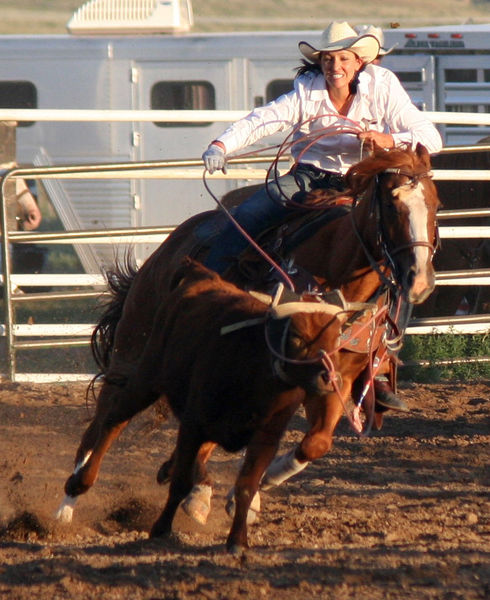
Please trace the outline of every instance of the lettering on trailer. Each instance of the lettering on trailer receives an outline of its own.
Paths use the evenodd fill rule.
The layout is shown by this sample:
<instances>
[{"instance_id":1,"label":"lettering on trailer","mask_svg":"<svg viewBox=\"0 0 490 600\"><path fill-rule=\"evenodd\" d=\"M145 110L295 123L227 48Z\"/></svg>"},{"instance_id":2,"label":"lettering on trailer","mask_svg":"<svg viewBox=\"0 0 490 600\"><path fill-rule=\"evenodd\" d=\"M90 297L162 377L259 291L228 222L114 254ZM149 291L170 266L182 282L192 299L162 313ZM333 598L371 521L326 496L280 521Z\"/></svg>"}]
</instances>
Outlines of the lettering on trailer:
<instances>
[{"instance_id":1,"label":"lettering on trailer","mask_svg":"<svg viewBox=\"0 0 490 600\"><path fill-rule=\"evenodd\" d=\"M412 39L407 41L404 47L407 48L422 48L427 49L434 48L441 49L448 48L453 49L458 48L460 49L465 47L464 41L460 40L414 40Z\"/></svg>"}]
</instances>

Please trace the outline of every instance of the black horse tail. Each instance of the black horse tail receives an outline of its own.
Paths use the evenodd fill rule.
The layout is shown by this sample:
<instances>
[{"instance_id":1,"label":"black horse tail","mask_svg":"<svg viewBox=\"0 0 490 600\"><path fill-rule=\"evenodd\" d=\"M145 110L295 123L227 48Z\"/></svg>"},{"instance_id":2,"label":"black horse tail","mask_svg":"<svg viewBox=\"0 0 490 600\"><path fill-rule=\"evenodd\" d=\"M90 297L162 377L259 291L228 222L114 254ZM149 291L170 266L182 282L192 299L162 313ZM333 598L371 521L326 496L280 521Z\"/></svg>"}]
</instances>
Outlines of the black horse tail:
<instances>
[{"instance_id":1,"label":"black horse tail","mask_svg":"<svg viewBox=\"0 0 490 600\"><path fill-rule=\"evenodd\" d=\"M108 369L114 345L115 332L117 325L121 318L124 304L132 283L137 272L137 268L131 254L126 254L123 263L116 262L113 268L105 273L106 280L111 294L111 298L107 303L104 311L92 334L90 344L93 357L100 370L99 376L105 374Z\"/></svg>"}]
</instances>

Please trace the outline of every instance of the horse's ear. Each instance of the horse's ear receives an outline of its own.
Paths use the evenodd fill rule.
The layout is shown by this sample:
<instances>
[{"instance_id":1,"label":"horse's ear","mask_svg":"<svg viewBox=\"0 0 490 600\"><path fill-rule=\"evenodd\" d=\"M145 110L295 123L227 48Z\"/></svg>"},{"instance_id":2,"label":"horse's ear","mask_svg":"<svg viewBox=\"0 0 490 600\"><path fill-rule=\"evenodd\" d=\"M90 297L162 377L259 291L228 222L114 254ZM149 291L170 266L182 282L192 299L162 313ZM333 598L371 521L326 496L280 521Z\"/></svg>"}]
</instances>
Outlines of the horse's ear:
<instances>
[{"instance_id":1,"label":"horse's ear","mask_svg":"<svg viewBox=\"0 0 490 600\"><path fill-rule=\"evenodd\" d=\"M419 159L426 165L429 170L431 166L430 161L430 156L425 146L419 142L418 141L416 148L416 153Z\"/></svg>"}]
</instances>

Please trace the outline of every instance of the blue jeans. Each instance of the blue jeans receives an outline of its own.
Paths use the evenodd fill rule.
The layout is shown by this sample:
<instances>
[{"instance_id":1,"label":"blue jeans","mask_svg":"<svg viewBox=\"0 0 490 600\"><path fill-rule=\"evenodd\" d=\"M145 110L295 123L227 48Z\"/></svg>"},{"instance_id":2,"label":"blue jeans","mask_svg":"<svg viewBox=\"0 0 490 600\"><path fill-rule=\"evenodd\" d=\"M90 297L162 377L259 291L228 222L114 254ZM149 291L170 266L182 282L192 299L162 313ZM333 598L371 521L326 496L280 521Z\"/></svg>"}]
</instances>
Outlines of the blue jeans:
<instances>
[{"instance_id":1,"label":"blue jeans","mask_svg":"<svg viewBox=\"0 0 490 600\"><path fill-rule=\"evenodd\" d=\"M247 199L233 211L233 216L249 235L254 238L263 231L278 224L295 209L285 205L286 198L291 199L296 192L303 191L309 191L320 188L330 188L343 189L343 180L336 174L321 170L311 165L299 164L291 169L287 174L278 178L278 182L269 183ZM205 261L207 267L219 273L223 273L230 265L230 261L237 257L247 246L248 242L235 227L232 223L228 223L216 239ZM296 202L304 201L304 194L292 199Z\"/></svg>"}]
</instances>

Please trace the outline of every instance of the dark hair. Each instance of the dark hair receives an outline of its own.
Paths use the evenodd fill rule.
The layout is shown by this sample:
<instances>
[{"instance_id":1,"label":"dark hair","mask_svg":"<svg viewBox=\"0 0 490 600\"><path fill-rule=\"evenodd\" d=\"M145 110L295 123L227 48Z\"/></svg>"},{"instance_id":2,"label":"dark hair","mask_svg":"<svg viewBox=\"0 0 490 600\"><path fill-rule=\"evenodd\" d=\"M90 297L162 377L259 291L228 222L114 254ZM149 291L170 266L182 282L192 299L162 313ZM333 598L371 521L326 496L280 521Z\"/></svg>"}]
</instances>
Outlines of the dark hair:
<instances>
[{"instance_id":1,"label":"dark hair","mask_svg":"<svg viewBox=\"0 0 490 600\"><path fill-rule=\"evenodd\" d=\"M302 75L309 73L320 74L322 71L320 65L317 63L313 63L307 60L302 59L302 64L295 69L296 73L296 78Z\"/></svg>"},{"instance_id":2,"label":"dark hair","mask_svg":"<svg viewBox=\"0 0 490 600\"><path fill-rule=\"evenodd\" d=\"M322 73L322 70L320 64L311 62L304 59L301 60L302 64L295 69L296 73L296 78L302 75L309 73L318 74ZM356 73L353 78L349 84L349 93L355 96L359 82L359 74L365 69L366 63L364 63L361 67Z\"/></svg>"},{"instance_id":3,"label":"dark hair","mask_svg":"<svg viewBox=\"0 0 490 600\"><path fill-rule=\"evenodd\" d=\"M359 74L363 67L358 72L357 71L349 84L349 92L351 95L355 95L357 91L357 89L359 82Z\"/></svg>"}]
</instances>

